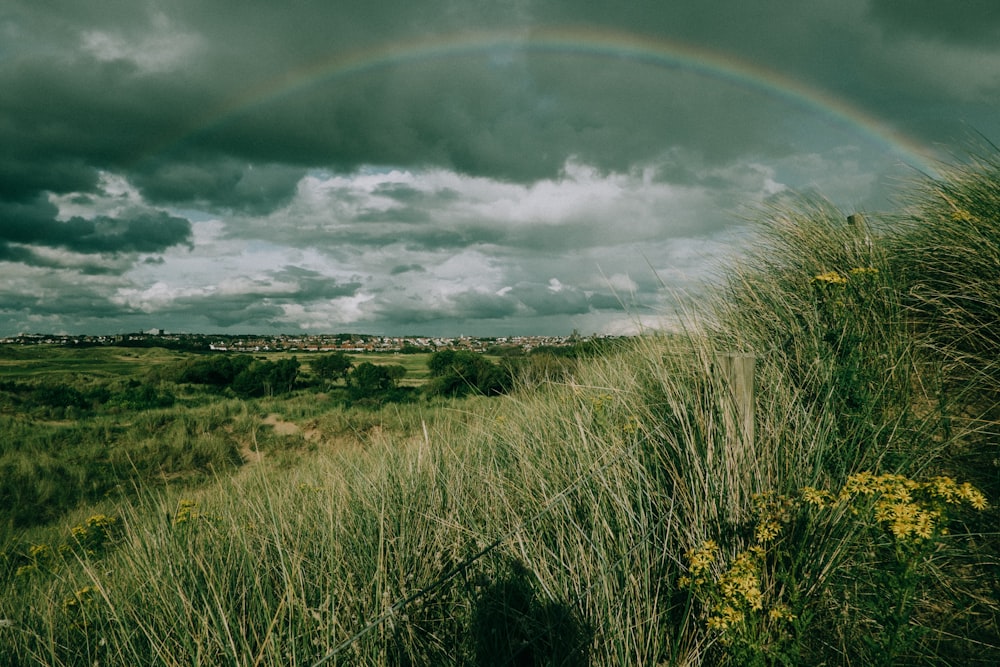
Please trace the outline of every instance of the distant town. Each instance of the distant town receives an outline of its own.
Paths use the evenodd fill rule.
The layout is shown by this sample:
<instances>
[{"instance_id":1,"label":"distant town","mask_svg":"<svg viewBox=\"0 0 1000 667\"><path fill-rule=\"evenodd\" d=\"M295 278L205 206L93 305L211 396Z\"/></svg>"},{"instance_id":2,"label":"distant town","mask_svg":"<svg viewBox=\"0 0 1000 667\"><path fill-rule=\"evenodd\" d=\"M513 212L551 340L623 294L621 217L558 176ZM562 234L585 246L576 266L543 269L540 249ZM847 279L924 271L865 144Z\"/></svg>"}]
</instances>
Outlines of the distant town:
<instances>
[{"instance_id":1,"label":"distant town","mask_svg":"<svg viewBox=\"0 0 1000 667\"><path fill-rule=\"evenodd\" d=\"M563 336L443 337L405 336L397 337L347 333L301 335L303 334L242 335L168 333L158 329L143 332L107 335L34 334L24 333L0 339L0 345L52 345L85 347L102 346L141 347L161 347L191 351L249 353L282 352L414 353L448 350L467 350L484 353L525 352L548 347L566 347L584 343L605 342L622 337L618 336L590 335L586 336L575 333Z\"/></svg>"}]
</instances>

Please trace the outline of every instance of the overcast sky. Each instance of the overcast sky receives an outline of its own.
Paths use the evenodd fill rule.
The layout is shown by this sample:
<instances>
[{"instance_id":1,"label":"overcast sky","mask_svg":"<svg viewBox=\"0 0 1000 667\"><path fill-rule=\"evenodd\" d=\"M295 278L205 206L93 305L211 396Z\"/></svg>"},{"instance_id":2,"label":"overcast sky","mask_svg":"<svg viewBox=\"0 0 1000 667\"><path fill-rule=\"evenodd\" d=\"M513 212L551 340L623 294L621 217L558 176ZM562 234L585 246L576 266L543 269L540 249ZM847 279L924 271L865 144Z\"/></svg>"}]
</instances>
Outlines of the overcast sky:
<instances>
[{"instance_id":1,"label":"overcast sky","mask_svg":"<svg viewBox=\"0 0 1000 667\"><path fill-rule=\"evenodd\" d=\"M152 329L207 333L324 332L454 335L617 333L670 319L674 292L692 291L746 240L746 213L770 198L817 191L847 212L885 210L897 185L981 135L1000 144L1000 4L995 0L422 0L363 2L335 0L101 0L5 0L0 6L0 336L21 332L114 333Z\"/></svg>"}]
</instances>

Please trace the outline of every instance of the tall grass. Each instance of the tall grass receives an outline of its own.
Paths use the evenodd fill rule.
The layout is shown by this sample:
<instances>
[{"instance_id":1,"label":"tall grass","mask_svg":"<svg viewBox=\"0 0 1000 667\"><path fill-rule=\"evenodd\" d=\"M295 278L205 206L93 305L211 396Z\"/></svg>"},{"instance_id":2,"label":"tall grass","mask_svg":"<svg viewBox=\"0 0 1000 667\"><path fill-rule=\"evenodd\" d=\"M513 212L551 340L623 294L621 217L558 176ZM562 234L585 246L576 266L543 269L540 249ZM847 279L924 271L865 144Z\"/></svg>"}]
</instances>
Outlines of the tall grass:
<instances>
[{"instance_id":1,"label":"tall grass","mask_svg":"<svg viewBox=\"0 0 1000 667\"><path fill-rule=\"evenodd\" d=\"M899 247L906 235L885 237L876 220L848 225L843 214L824 202L804 201L764 211L759 242L685 335L652 335L503 398L394 406L363 412L300 403L283 410L315 443L287 455L259 421L280 406L263 400L213 422L262 445L263 460L199 489L141 489L138 500L75 515L61 527L8 538L0 566L9 593L0 599L0 643L10 664L319 665L587 665L996 664L1000 659L997 549L983 495L964 481L951 449L996 447L990 429L956 427L963 392L951 347L927 344ZM730 388L719 370L719 358L736 351L756 358L755 429L751 439L731 413ZM197 421L146 426L166 439L198 431Z\"/></svg>"},{"instance_id":2,"label":"tall grass","mask_svg":"<svg viewBox=\"0 0 1000 667\"><path fill-rule=\"evenodd\" d=\"M949 368L959 379L976 382L977 389L995 392L1000 385L999 341L995 326L1000 316L1000 286L996 279L1000 264L1000 159L993 154L970 158L967 162L946 167L944 179L916 183L909 194L906 209L897 221L893 249L893 263L906 286L905 299L922 342L949 362Z\"/></svg>"},{"instance_id":3,"label":"tall grass","mask_svg":"<svg viewBox=\"0 0 1000 667\"><path fill-rule=\"evenodd\" d=\"M895 232L891 240L892 264L899 278L908 320L913 326L914 340L932 356L943 361L941 371L954 427L967 433L960 447L953 447L949 453L995 495L1000 493L1000 336L997 329L1000 318L1000 158L995 150L943 168L943 179L914 183L907 194L906 207L895 224Z\"/></svg>"},{"instance_id":4,"label":"tall grass","mask_svg":"<svg viewBox=\"0 0 1000 667\"><path fill-rule=\"evenodd\" d=\"M231 400L199 407L161 409L94 416L68 423L39 422L20 415L0 417L0 431L5 439L0 457L0 523L24 528L54 520L81 504L128 493L134 485L154 484L163 479L203 479L214 471L221 472L234 469L241 461L239 441L225 428L229 421L247 409L245 404Z\"/></svg>"}]
</instances>

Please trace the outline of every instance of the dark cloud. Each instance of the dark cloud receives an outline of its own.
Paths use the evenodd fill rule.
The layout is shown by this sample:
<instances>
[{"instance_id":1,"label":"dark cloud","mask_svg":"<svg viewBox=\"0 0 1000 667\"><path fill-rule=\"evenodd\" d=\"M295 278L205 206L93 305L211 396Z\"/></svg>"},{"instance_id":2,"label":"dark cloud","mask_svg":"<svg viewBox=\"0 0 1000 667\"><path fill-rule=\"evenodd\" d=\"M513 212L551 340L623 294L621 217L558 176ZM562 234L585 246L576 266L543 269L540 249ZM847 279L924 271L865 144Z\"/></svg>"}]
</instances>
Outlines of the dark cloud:
<instances>
[{"instance_id":1,"label":"dark cloud","mask_svg":"<svg viewBox=\"0 0 1000 667\"><path fill-rule=\"evenodd\" d=\"M224 330L233 327L243 327L246 331L263 330L280 330L284 323L283 310L280 303L264 300L256 296L249 295L240 297L216 298L185 297L175 300L170 306L155 313L156 319L202 323L199 329L203 331Z\"/></svg>"},{"instance_id":2,"label":"dark cloud","mask_svg":"<svg viewBox=\"0 0 1000 667\"><path fill-rule=\"evenodd\" d=\"M1000 142L1000 6L991 0L946 3L928 0L758 1L438 0L403 2L179 0L170 3L9 0L0 11L0 255L6 269L49 272L49 301L0 292L0 311L76 324L136 323L158 315L189 328L289 327L301 322L392 323L499 323L536 322L549 327L616 309L617 301L589 277L598 262L622 275L648 251L651 266L672 265L684 239L726 238L736 209L789 188L833 193L850 206L880 199L899 165L897 130L915 142L948 147L975 131ZM497 48L457 50L437 47L475 33L503 30L510 39ZM684 51L686 62L601 49L613 43ZM638 301L654 300L655 281L638 278ZM552 47L553 29L579 36L575 44ZM195 257L203 262L198 279L185 277ZM392 183L376 177L391 170L406 172ZM590 187L617 190L602 198L587 194ZM582 164L594 173L569 173Z\"/></svg>"},{"instance_id":3,"label":"dark cloud","mask_svg":"<svg viewBox=\"0 0 1000 667\"><path fill-rule=\"evenodd\" d=\"M519 285L510 293L522 303L537 314L556 315L571 315L584 313L590 310L590 303L586 295L576 288L564 286L556 282L548 285Z\"/></svg>"},{"instance_id":4,"label":"dark cloud","mask_svg":"<svg viewBox=\"0 0 1000 667\"><path fill-rule=\"evenodd\" d=\"M21 321L24 326L14 327L14 331L33 331L28 323L34 320L54 318L69 322L80 322L87 319L103 323L103 328L118 330L114 320L128 314L120 305L113 302L108 298L106 285L102 279L96 281L72 271L72 276L60 275L59 268L44 274L30 275L26 284L8 271L5 277L5 284L0 289L0 311L11 325Z\"/></svg>"},{"instance_id":5,"label":"dark cloud","mask_svg":"<svg viewBox=\"0 0 1000 667\"><path fill-rule=\"evenodd\" d=\"M965 0L960 3L946 3L933 0L871 0L869 7L870 15L891 35L915 35L958 43L984 44L995 47L1000 40L1000 5L992 0Z\"/></svg>"},{"instance_id":6,"label":"dark cloud","mask_svg":"<svg viewBox=\"0 0 1000 667\"><path fill-rule=\"evenodd\" d=\"M393 267L390 271L390 275L397 275L412 272L426 273L426 268L418 264L407 264L403 265L398 265Z\"/></svg>"},{"instance_id":7,"label":"dark cloud","mask_svg":"<svg viewBox=\"0 0 1000 667\"><path fill-rule=\"evenodd\" d=\"M473 292L469 291L455 295L450 301L448 313L453 317L460 319L478 320L485 319L498 319L512 316L518 312L518 302L514 299L507 296L486 292Z\"/></svg>"},{"instance_id":8,"label":"dark cloud","mask_svg":"<svg viewBox=\"0 0 1000 667\"><path fill-rule=\"evenodd\" d=\"M217 162L188 161L180 162L161 161L157 166L133 172L131 179L149 202L199 208L215 212L234 211L247 214L266 214L288 203L305 171L300 168L276 164L257 165L237 163L231 159Z\"/></svg>"},{"instance_id":9,"label":"dark cloud","mask_svg":"<svg viewBox=\"0 0 1000 667\"><path fill-rule=\"evenodd\" d=\"M99 217L92 219L76 217L63 221L57 220L58 208L46 199L39 197L29 202L0 202L0 248L5 248L7 257L11 256L10 244L30 245L62 249L85 254L108 253L156 253L176 245L190 244L192 229L189 221L163 212L141 211L124 218ZM37 253L21 253L20 261L29 262Z\"/></svg>"},{"instance_id":10,"label":"dark cloud","mask_svg":"<svg viewBox=\"0 0 1000 667\"><path fill-rule=\"evenodd\" d=\"M594 293L587 298L592 309L599 310L622 311L626 307L630 305L627 295L618 295L599 293Z\"/></svg>"},{"instance_id":11,"label":"dark cloud","mask_svg":"<svg viewBox=\"0 0 1000 667\"><path fill-rule=\"evenodd\" d=\"M221 22L215 13L182 6L171 11L175 31L192 30L204 43L196 61L174 72L146 72L126 58L100 60L91 54L68 59L34 58L17 68L0 68L0 82L7 93L0 108L17 136L3 137L15 153L44 164L81 160L88 165L129 169L153 201L211 201L216 194L224 207L241 198L260 209L289 195L289 181L267 179L268 188L228 166L216 167L220 160L352 169L363 164L439 165L469 173L526 181L556 174L570 156L614 170L657 155L665 145L683 144L723 160L753 149L787 152L790 148L768 131L773 123L767 108L740 103L748 91L693 74L615 58L513 50L511 63L498 63L494 53L474 53L392 64L328 80L275 98L290 70L309 68L372 42L391 44L396 31L408 24L396 12L360 11L337 3L312 3L287 12L247 8ZM447 35L441 16L460 28L501 27L505 22L484 24L472 10L454 11L453 2L436 13L433 5L402 12ZM732 17L736 25L762 21L761 11L698 11L702 19ZM155 30L153 20L132 14L118 31ZM578 10L540 2L538 9L570 19ZM589 7L604 22L622 20L597 2ZM686 12L664 14L663 23L677 20L701 28ZM739 123L733 123L733 109L739 107ZM144 163L151 157L157 165L150 170ZM642 32L647 34L651 26L647 16ZM416 36L434 42L431 33ZM243 51L244 62L232 57Z\"/></svg>"},{"instance_id":12,"label":"dark cloud","mask_svg":"<svg viewBox=\"0 0 1000 667\"><path fill-rule=\"evenodd\" d=\"M372 209L362 211L355 216L354 221L361 223L400 223L404 224L427 223L434 222L431 214L426 210L408 206L406 207L397 207L386 210Z\"/></svg>"},{"instance_id":13,"label":"dark cloud","mask_svg":"<svg viewBox=\"0 0 1000 667\"><path fill-rule=\"evenodd\" d=\"M271 281L262 283L262 287L269 288L263 293L270 298L282 298L297 302L300 301L307 302L324 299L332 299L355 294L362 284L356 281L339 283L334 279L316 271L294 266L285 266L282 270L271 272ZM291 287L286 291L276 293L270 289L270 285L288 283ZM245 295L249 297L255 296L252 292Z\"/></svg>"}]
</instances>

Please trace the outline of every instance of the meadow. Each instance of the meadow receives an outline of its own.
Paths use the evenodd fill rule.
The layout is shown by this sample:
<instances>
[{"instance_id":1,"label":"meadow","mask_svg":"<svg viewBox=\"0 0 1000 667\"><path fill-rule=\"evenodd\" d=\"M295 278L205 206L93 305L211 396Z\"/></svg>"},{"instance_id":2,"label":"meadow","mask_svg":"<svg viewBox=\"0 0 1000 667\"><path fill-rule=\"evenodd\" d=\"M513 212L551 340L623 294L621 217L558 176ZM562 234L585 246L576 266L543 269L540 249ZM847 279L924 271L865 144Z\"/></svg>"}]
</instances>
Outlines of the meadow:
<instances>
[{"instance_id":1,"label":"meadow","mask_svg":"<svg viewBox=\"0 0 1000 667\"><path fill-rule=\"evenodd\" d=\"M685 334L647 333L624 346L553 369L537 364L509 394L349 406L311 389L247 400L167 380L175 352L104 350L91 361L5 350L1 359L5 525L0 526L0 660L12 665L1000 665L1000 229L1000 159L980 156L909 185L896 212L856 219L818 199L789 200L759 211L756 242L710 296L689 309ZM752 429L734 413L734 389L723 368L734 353L754 360ZM72 387L31 407L17 402L10 382Z\"/></svg>"}]
</instances>

